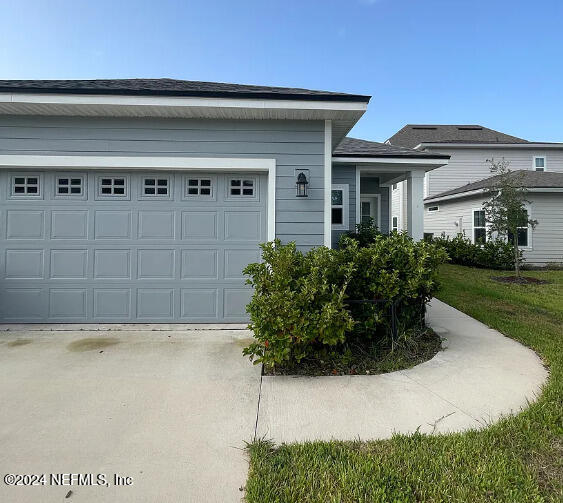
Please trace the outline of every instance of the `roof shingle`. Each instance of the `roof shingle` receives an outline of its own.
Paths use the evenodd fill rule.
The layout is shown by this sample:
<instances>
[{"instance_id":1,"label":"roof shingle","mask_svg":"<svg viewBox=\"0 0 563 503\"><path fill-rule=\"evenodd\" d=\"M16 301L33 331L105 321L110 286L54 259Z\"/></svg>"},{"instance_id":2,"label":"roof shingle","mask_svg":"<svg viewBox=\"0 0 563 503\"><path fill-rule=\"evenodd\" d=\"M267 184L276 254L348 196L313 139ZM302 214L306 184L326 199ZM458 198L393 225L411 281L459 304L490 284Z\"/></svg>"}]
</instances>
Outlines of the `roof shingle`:
<instances>
[{"instance_id":1,"label":"roof shingle","mask_svg":"<svg viewBox=\"0 0 563 503\"><path fill-rule=\"evenodd\" d=\"M387 158L396 157L419 158L428 158L449 159L450 155L431 153L387 144L370 141L348 137L346 137L336 148L333 154L334 156L351 157L368 157Z\"/></svg>"},{"instance_id":2,"label":"roof shingle","mask_svg":"<svg viewBox=\"0 0 563 503\"><path fill-rule=\"evenodd\" d=\"M486 144L503 143L527 143L529 141L478 125L436 125L408 124L388 139L391 144L410 148L414 148L421 143L481 143Z\"/></svg>"}]
</instances>

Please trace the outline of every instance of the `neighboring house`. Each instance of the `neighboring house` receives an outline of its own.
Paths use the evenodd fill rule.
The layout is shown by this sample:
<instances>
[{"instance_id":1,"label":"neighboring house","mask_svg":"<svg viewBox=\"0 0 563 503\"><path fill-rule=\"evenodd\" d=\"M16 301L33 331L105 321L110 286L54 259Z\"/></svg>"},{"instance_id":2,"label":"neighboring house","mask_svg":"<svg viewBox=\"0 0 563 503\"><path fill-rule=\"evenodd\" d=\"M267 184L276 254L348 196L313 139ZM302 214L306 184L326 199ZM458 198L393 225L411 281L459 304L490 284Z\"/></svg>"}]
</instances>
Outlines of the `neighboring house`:
<instances>
[{"instance_id":1,"label":"neighboring house","mask_svg":"<svg viewBox=\"0 0 563 503\"><path fill-rule=\"evenodd\" d=\"M368 108L369 96L297 89L157 79L70 81L0 81L0 322L244 322L250 291L241 272L246 264L260 259L258 244L268 240L295 241L300 249L336 244L338 236L369 215L386 232L391 224L389 186L404 180L411 196L404 209L409 216L408 232L417 240L423 236L423 183L425 172L447 164L449 156L344 137Z\"/></svg>"},{"instance_id":2,"label":"neighboring house","mask_svg":"<svg viewBox=\"0 0 563 503\"><path fill-rule=\"evenodd\" d=\"M527 188L529 201L526 205L529 218L537 220L540 224L533 230L527 225L518 229L518 242L528 264L540 265L552 262L563 263L563 173L539 172L528 170L514 171L514 176L518 176L522 184ZM435 195L425 199L425 232L435 235L445 234L451 238L462 232L475 243L488 239L487 226L483 204L487 200L486 189L490 187L496 177L490 177L483 180Z\"/></svg>"},{"instance_id":3,"label":"neighboring house","mask_svg":"<svg viewBox=\"0 0 563 503\"><path fill-rule=\"evenodd\" d=\"M556 177L541 176L529 178L536 173L563 173L563 143L532 142L478 125L407 125L387 140L387 144L412 148L429 153L439 153L451 155L448 164L426 174L424 182L425 209L424 218L425 233L436 235L443 233L452 236L460 232L465 233L468 238L475 240L474 226L480 228L483 221L482 212L483 197L468 193L465 186L491 178L490 167L486 160L508 160L511 171L526 170L530 175L525 178L534 197L529 209L530 217L539 221L538 227L530 233L526 246L522 246L527 262L531 264L543 264L547 262L563 262L563 247L560 240L563 233L563 215L560 202L563 197ZM398 183L392 193L392 221L397 221L397 229L404 229L409 220L404 209L408 200L403 183Z\"/></svg>"}]
</instances>

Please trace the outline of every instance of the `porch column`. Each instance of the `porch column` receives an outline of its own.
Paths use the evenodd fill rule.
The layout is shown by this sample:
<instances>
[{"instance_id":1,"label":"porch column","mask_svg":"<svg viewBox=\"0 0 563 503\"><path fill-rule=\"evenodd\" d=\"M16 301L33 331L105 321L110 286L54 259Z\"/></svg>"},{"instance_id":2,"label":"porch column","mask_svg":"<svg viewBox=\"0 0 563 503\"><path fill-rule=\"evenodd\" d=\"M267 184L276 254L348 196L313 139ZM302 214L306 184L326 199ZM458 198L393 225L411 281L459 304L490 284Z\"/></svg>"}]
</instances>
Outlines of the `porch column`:
<instances>
[{"instance_id":1,"label":"porch column","mask_svg":"<svg viewBox=\"0 0 563 503\"><path fill-rule=\"evenodd\" d=\"M423 239L424 227L424 206L423 202L424 196L424 174L426 173L422 170L412 170L408 172L407 181L407 227L408 235L418 241Z\"/></svg>"}]
</instances>

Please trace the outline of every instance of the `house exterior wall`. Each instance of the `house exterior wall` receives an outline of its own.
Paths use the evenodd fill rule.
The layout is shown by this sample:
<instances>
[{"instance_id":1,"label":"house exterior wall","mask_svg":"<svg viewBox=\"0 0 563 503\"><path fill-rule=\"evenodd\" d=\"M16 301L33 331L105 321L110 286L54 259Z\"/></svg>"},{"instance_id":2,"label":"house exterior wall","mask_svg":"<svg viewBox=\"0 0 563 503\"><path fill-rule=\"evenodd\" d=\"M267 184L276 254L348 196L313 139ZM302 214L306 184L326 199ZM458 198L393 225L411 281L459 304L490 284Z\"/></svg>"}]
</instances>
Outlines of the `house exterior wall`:
<instances>
[{"instance_id":1,"label":"house exterior wall","mask_svg":"<svg viewBox=\"0 0 563 503\"><path fill-rule=\"evenodd\" d=\"M88 155L223 157L234 158L274 158L276 162L276 236L284 242L295 241L302 250L323 244L324 200L324 121L249 121L140 118L136 119L16 116L1 116L0 121L0 151L5 154ZM309 198L295 198L295 181L298 170L308 170Z\"/></svg>"},{"instance_id":2,"label":"house exterior wall","mask_svg":"<svg viewBox=\"0 0 563 503\"><path fill-rule=\"evenodd\" d=\"M428 148L427 151L450 155L451 157L447 165L428 172L428 196L435 195L491 176L487 159L499 160L503 158L508 161L510 170L533 170L533 156L546 156L546 171L563 172L563 148L544 150L540 149L515 147L503 149L493 148Z\"/></svg>"},{"instance_id":3,"label":"house exterior wall","mask_svg":"<svg viewBox=\"0 0 563 503\"><path fill-rule=\"evenodd\" d=\"M392 199L392 215L398 218L398 231L406 231L408 226L407 207L407 184L406 180L401 182L397 183L397 190L390 189L392 193L391 197Z\"/></svg>"},{"instance_id":4,"label":"house exterior wall","mask_svg":"<svg viewBox=\"0 0 563 503\"><path fill-rule=\"evenodd\" d=\"M561 193L544 193L530 192L527 197L530 201L529 210L530 218L537 220L538 224L536 228L530 231L530 247L522 250L527 264L534 265L542 265L550 262L563 263L563 198ZM434 203L425 203L425 233L433 233L436 238L443 233L447 236L454 237L461 232L471 239L473 230L473 209L481 208L486 198L482 196L475 196ZM439 210L435 212L428 212L429 206L438 206ZM456 226L456 222L461 224Z\"/></svg>"}]
</instances>

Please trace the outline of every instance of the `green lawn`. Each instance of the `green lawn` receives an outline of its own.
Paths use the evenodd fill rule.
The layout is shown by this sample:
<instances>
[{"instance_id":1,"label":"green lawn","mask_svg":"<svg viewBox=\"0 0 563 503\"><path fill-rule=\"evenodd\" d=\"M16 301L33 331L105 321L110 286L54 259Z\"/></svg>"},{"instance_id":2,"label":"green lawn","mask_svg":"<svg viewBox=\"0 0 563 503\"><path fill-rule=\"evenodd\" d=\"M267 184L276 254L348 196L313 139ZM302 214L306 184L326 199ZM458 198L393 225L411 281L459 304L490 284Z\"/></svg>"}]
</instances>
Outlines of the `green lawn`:
<instances>
[{"instance_id":1,"label":"green lawn","mask_svg":"<svg viewBox=\"0 0 563 503\"><path fill-rule=\"evenodd\" d=\"M490 276L508 273L446 265L441 269L442 289L437 297L537 351L550 367L550 379L540 399L519 415L505 419L484 430L450 435L398 435L389 440L366 442L320 442L274 446L266 441L259 441L249 446L250 468L246 489L248 503L296 502L340 503L411 502L524 502L563 501L563 271L526 271L525 275L550 280L550 285L508 285L490 281Z\"/></svg>"}]
</instances>

